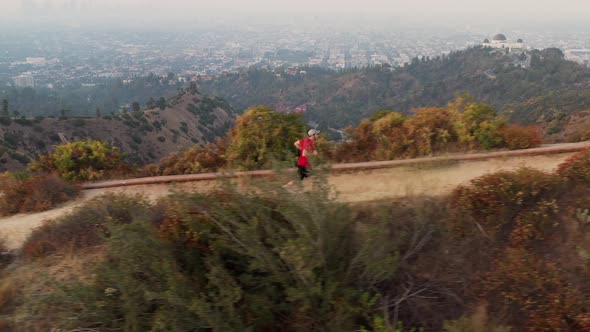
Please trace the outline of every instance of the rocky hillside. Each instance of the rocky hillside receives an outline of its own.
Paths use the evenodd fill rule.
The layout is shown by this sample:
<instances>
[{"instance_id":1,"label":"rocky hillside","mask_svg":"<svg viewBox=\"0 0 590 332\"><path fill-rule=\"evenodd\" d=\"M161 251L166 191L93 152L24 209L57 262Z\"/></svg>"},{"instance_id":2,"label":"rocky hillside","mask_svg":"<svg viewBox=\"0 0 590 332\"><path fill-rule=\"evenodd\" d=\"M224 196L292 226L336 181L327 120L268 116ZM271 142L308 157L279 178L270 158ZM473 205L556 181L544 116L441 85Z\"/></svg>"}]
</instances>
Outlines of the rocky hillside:
<instances>
[{"instance_id":1,"label":"rocky hillside","mask_svg":"<svg viewBox=\"0 0 590 332\"><path fill-rule=\"evenodd\" d=\"M194 145L212 141L217 137L223 136L233 124L235 117L235 112L224 100L214 97L202 95L196 91L192 93L184 92L166 102L169 106L164 109L157 108L144 111L120 114L113 117L107 116L95 118L85 117L73 117L21 119L0 118L0 171L10 170L14 171L23 169L30 160L35 158L40 154L50 151L54 145L81 139L94 139L106 141L120 148L130 162L137 164L154 162L171 153Z\"/></svg>"}]
</instances>

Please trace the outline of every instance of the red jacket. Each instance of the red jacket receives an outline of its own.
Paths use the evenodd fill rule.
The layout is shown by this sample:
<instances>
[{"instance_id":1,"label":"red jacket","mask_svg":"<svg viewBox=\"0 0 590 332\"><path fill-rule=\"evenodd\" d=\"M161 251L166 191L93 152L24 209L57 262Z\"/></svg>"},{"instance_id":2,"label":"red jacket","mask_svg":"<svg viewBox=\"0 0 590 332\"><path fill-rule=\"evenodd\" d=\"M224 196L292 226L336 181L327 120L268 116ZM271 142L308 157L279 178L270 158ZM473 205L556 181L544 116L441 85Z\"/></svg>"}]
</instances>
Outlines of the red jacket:
<instances>
[{"instance_id":1,"label":"red jacket","mask_svg":"<svg viewBox=\"0 0 590 332\"><path fill-rule=\"evenodd\" d=\"M313 140L310 138L306 138L299 141L300 145L300 152L301 150L300 156L298 160L298 166L307 167L311 166L310 164L307 156L304 156L304 151L308 150L307 151L307 154L315 152L315 148Z\"/></svg>"}]
</instances>

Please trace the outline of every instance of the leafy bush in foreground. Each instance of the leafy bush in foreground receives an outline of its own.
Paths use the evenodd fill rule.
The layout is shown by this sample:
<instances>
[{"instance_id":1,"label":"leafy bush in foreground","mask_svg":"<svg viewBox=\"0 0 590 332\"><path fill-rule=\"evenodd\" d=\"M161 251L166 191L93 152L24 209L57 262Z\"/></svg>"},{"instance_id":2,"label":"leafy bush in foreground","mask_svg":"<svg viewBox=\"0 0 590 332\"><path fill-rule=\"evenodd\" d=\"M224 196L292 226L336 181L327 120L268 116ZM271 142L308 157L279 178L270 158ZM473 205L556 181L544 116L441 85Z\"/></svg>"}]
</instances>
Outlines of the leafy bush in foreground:
<instances>
[{"instance_id":1,"label":"leafy bush in foreground","mask_svg":"<svg viewBox=\"0 0 590 332\"><path fill-rule=\"evenodd\" d=\"M228 188L207 195L179 193L161 203L167 210L154 224L135 217L135 222L112 224L108 229L108 259L100 263L95 280L91 285L62 285L55 294L38 304L60 319L58 325L64 328L140 331L155 330L186 331L351 331L404 331L401 325L402 315L386 316L378 308L389 306L400 295L392 284L399 272L400 263L420 249L412 246L412 239L394 236L395 229L386 225L384 220L367 224L358 229L350 212L345 206L331 202L325 195L316 192L292 196L279 187L244 195Z\"/></svg>"}]
</instances>

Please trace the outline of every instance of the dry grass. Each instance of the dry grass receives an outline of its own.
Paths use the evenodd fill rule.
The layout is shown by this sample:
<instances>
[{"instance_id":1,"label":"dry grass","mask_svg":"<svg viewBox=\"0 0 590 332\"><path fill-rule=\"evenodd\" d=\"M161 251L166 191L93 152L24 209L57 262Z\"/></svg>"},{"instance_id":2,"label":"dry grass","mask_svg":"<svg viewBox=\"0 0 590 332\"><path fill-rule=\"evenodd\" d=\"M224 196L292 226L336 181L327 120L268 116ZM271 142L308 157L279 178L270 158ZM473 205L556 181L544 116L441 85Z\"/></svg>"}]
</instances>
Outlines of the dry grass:
<instances>
[{"instance_id":1,"label":"dry grass","mask_svg":"<svg viewBox=\"0 0 590 332\"><path fill-rule=\"evenodd\" d=\"M55 291L52 283L67 284L76 282L89 283L93 280L92 272L95 265L105 257L104 247L98 246L77 252L72 251L49 257L43 260L27 263L23 262L10 271L5 271L0 277L0 331L25 331L30 332L51 331L55 317L50 306L37 306L39 301Z\"/></svg>"}]
</instances>

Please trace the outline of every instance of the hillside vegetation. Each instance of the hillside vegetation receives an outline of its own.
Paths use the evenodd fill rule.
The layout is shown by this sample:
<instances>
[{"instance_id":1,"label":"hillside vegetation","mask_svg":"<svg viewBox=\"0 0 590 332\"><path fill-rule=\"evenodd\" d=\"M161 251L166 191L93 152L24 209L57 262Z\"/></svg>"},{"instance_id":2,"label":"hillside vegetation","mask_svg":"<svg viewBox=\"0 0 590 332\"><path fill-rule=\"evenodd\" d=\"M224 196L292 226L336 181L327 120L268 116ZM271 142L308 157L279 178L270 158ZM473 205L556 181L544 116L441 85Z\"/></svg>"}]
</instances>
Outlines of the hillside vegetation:
<instances>
[{"instance_id":1,"label":"hillside vegetation","mask_svg":"<svg viewBox=\"0 0 590 332\"><path fill-rule=\"evenodd\" d=\"M154 204L138 197L111 195L96 199L70 214L35 231L24 245L20 259L2 271L0 282L0 323L7 328L30 331L52 330L129 331L163 330L182 331L430 331L587 331L590 327L590 291L586 281L590 276L590 235L587 192L590 187L590 152L585 151L568 160L553 174L525 168L485 175L455 189L449 197L426 197L348 205L333 201L322 177L315 177L314 191L292 193L280 187L284 180L242 183L249 189L238 191L232 182L209 194L176 193Z\"/></svg>"},{"instance_id":2,"label":"hillside vegetation","mask_svg":"<svg viewBox=\"0 0 590 332\"><path fill-rule=\"evenodd\" d=\"M345 131L346 139L342 141L331 141L322 135L316 143L319 156L312 164L323 163L356 162L410 158L460 151L477 151L503 148L514 149L524 149L538 146L541 142L538 128L508 125L506 118L499 116L491 106L475 102L470 96L460 96L444 107L432 107L415 109L412 115L404 115L399 112L384 110L378 112L370 118L362 120L358 127L350 127ZM180 152L163 159L158 163L144 167L142 175L167 175L217 171L222 168L226 170L250 170L292 166L298 152L292 143L305 136L305 127L299 114L279 113L266 106L251 107L236 119L235 125L224 139L220 139L216 143L192 148L185 152Z\"/></svg>"},{"instance_id":3,"label":"hillside vegetation","mask_svg":"<svg viewBox=\"0 0 590 332\"><path fill-rule=\"evenodd\" d=\"M492 105L502 114L509 116L511 122L530 124L587 109L590 101L590 72L587 67L565 60L562 52L557 49L534 50L527 54L506 54L501 51L478 47L475 47L432 58L415 59L405 67L395 68L383 66L337 72L314 67L301 68L304 74L289 75L285 71L278 75L266 69L252 68L238 73L228 74L215 80L199 82L199 86L203 91L222 97L238 110L257 104L295 106L307 103L309 107L306 117L320 123L322 127L342 128L351 125L357 125L361 119L369 117L378 109L391 109L407 114L414 108L444 105L455 98L456 93L468 93L478 100Z\"/></svg>"}]
</instances>

